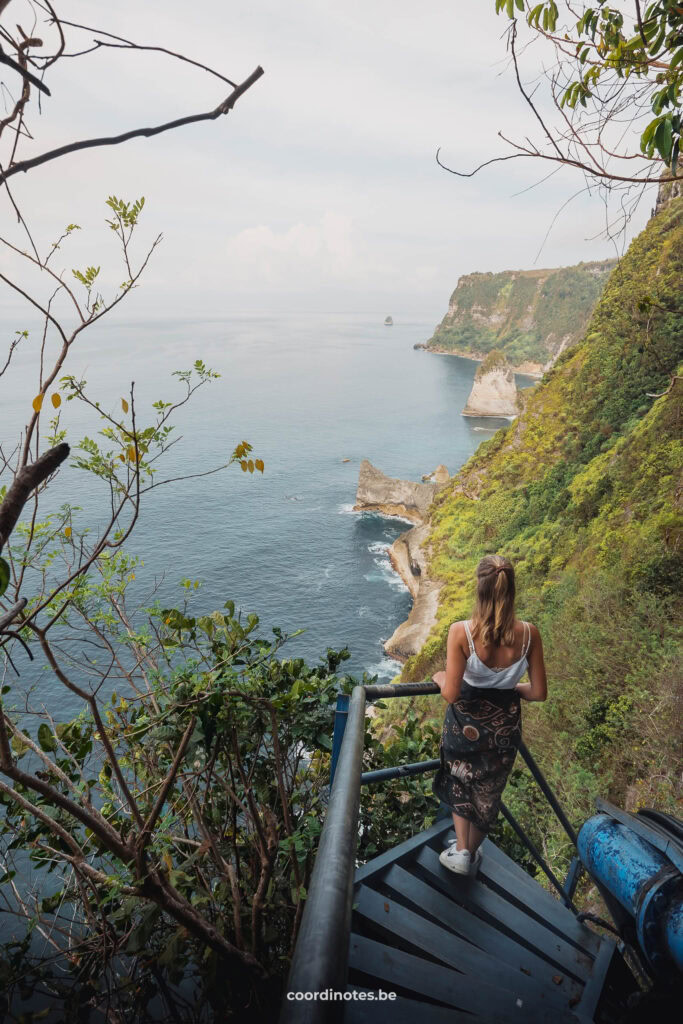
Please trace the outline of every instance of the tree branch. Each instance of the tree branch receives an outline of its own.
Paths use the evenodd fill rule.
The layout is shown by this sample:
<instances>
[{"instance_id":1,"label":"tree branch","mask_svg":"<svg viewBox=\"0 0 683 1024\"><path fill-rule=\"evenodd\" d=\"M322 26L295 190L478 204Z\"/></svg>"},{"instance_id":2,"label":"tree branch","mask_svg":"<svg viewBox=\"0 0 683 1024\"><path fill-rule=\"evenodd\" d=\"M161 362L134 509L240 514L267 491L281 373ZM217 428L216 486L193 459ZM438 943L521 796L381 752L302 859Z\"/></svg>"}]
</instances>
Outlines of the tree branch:
<instances>
[{"instance_id":1,"label":"tree branch","mask_svg":"<svg viewBox=\"0 0 683 1024\"><path fill-rule=\"evenodd\" d=\"M118 136L96 138L68 144L30 159L17 162L0 173L0 185L17 172L25 172L35 167L70 153L86 149L120 144L136 137L149 137L190 124L210 120L214 120L230 111L238 100L265 72L259 65L218 107L211 111L182 118L153 127L132 130Z\"/></svg>"},{"instance_id":2,"label":"tree branch","mask_svg":"<svg viewBox=\"0 0 683 1024\"><path fill-rule=\"evenodd\" d=\"M68 456L70 451L69 444L61 443L45 453L32 464L24 466L17 474L14 481L0 506L0 552L6 543L32 491L50 476Z\"/></svg>"}]
</instances>

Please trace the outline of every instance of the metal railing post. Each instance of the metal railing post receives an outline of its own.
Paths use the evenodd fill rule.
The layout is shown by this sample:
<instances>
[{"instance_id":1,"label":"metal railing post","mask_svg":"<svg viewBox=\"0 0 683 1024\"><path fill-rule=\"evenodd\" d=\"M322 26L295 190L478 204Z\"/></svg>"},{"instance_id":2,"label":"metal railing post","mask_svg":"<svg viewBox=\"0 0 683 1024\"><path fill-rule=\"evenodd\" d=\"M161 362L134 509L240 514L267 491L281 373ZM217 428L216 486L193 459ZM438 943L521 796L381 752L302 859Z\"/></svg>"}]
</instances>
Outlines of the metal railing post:
<instances>
[{"instance_id":1,"label":"metal railing post","mask_svg":"<svg viewBox=\"0 0 683 1024\"><path fill-rule=\"evenodd\" d=\"M535 780L541 789L571 841L575 849L577 848L577 835L567 818L558 801L523 741L519 745L519 752L525 761Z\"/></svg>"},{"instance_id":2,"label":"metal railing post","mask_svg":"<svg viewBox=\"0 0 683 1024\"><path fill-rule=\"evenodd\" d=\"M516 834L532 855L551 883L557 890L561 896L566 906L576 914L577 911L563 886L549 867L538 849L532 841L526 834L504 803L501 802L500 809L506 819Z\"/></svg>"},{"instance_id":3,"label":"metal railing post","mask_svg":"<svg viewBox=\"0 0 683 1024\"><path fill-rule=\"evenodd\" d=\"M296 998L297 993L345 992L347 980L349 939L351 924L354 866L357 845L361 770L365 728L365 689L357 685L351 694L347 722L336 771L336 782L332 789L297 939L280 1020L281 1024L323 1024L340 1020L345 1005L344 1001Z\"/></svg>"},{"instance_id":4,"label":"metal railing post","mask_svg":"<svg viewBox=\"0 0 683 1024\"><path fill-rule=\"evenodd\" d=\"M349 704L349 694L338 693L337 698L334 720L333 736L330 769L330 779L329 786L331 791L333 783L347 721Z\"/></svg>"}]
</instances>

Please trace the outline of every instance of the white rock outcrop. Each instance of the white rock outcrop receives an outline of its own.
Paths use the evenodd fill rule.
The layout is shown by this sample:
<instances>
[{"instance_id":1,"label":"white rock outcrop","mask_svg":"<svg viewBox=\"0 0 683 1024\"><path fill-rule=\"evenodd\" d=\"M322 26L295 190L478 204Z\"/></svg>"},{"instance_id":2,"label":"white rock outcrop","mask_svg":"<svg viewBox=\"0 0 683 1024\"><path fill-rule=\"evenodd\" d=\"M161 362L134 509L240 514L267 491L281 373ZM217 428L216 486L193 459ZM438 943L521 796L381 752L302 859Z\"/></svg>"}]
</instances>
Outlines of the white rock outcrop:
<instances>
[{"instance_id":1,"label":"white rock outcrop","mask_svg":"<svg viewBox=\"0 0 683 1024\"><path fill-rule=\"evenodd\" d=\"M442 485L448 482L450 475L446 466L440 463L433 472L422 476L422 482L433 482Z\"/></svg>"},{"instance_id":2,"label":"white rock outcrop","mask_svg":"<svg viewBox=\"0 0 683 1024\"><path fill-rule=\"evenodd\" d=\"M472 389L462 414L466 416L483 416L513 418L518 415L518 393L513 370L503 353L495 351L490 353L477 369Z\"/></svg>"}]
</instances>

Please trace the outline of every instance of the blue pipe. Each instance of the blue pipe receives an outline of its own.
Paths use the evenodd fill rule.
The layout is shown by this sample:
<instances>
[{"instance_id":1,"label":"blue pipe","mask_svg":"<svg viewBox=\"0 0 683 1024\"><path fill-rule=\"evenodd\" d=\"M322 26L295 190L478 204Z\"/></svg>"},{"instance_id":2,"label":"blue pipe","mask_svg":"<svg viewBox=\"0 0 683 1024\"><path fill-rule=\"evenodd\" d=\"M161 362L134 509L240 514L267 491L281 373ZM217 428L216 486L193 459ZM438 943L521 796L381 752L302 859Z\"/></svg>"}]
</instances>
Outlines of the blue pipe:
<instances>
[{"instance_id":1,"label":"blue pipe","mask_svg":"<svg viewBox=\"0 0 683 1024\"><path fill-rule=\"evenodd\" d=\"M673 962L679 970L683 970L683 877L676 867L654 847L626 826L605 814L598 814L587 821L580 830L578 838L578 851L583 863L594 878L605 886L634 919L639 942L652 967L659 973Z\"/></svg>"}]
</instances>

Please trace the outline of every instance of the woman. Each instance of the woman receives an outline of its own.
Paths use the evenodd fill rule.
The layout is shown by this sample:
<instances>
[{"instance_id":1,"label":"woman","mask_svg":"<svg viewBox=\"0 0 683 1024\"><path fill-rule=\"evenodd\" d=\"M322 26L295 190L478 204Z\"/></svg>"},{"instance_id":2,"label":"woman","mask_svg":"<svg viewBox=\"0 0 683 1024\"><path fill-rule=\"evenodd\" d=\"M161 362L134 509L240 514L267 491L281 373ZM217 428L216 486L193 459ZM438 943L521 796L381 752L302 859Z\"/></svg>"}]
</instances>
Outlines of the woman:
<instances>
[{"instance_id":1,"label":"woman","mask_svg":"<svg viewBox=\"0 0 683 1024\"><path fill-rule=\"evenodd\" d=\"M544 701L547 696L547 682L540 634L534 625L514 619L515 586L514 568L508 559L496 555L483 558L477 568L477 600L472 620L451 625L448 636L446 670L432 676L448 706L444 723L440 753L441 765L433 781L433 792L452 808L456 839L440 856L440 862L452 871L461 874L475 874L481 861L480 844L495 822L506 782L512 767L521 737L520 698L531 701ZM530 683L519 682L528 670Z\"/></svg>"}]
</instances>

